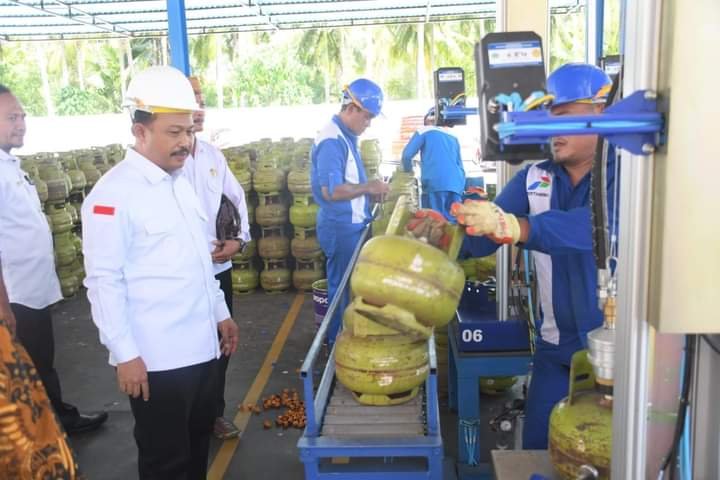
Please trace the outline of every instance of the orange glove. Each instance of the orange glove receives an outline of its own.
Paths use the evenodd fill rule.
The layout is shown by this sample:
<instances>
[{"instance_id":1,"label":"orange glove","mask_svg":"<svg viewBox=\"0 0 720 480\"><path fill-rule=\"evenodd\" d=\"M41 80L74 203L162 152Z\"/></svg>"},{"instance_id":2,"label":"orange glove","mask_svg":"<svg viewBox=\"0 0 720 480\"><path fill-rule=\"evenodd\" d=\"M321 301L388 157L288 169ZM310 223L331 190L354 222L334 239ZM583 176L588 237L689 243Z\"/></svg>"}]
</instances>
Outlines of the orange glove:
<instances>
[{"instance_id":1,"label":"orange glove","mask_svg":"<svg viewBox=\"0 0 720 480\"><path fill-rule=\"evenodd\" d=\"M457 218L458 223L466 227L466 234L474 236L479 236L488 235L494 242L501 243L514 244L519 241L521 232L519 223L517 219L514 215L506 213L494 203L487 201L466 200L464 203L454 203L451 208L451 214Z\"/></svg>"},{"instance_id":2,"label":"orange glove","mask_svg":"<svg viewBox=\"0 0 720 480\"><path fill-rule=\"evenodd\" d=\"M450 237L445 231L445 227L448 223L444 216L438 212L430 209L420 209L415 213L413 218L406 224L406 230L414 237L442 249L446 249L450 241Z\"/></svg>"}]
</instances>

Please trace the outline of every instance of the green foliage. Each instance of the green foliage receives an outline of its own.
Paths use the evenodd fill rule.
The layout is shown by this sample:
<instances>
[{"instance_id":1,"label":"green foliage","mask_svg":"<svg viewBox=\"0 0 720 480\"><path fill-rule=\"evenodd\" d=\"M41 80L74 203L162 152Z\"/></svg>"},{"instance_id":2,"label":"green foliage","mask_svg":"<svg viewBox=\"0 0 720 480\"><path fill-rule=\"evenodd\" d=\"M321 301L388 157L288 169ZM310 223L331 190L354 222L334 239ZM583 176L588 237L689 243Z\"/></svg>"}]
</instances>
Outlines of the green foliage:
<instances>
[{"instance_id":1,"label":"green foliage","mask_svg":"<svg viewBox=\"0 0 720 480\"><path fill-rule=\"evenodd\" d=\"M550 34L550 72L567 62L585 62L586 44L585 32L586 24L585 7L583 6L567 13L551 15ZM619 53L620 23L620 0L605 0L603 55L610 55Z\"/></svg>"},{"instance_id":2,"label":"green foliage","mask_svg":"<svg viewBox=\"0 0 720 480\"><path fill-rule=\"evenodd\" d=\"M104 42L97 45L97 49L93 57L93 62L86 67L87 83L94 86L98 93L102 95L106 100L107 110L104 112L120 112L121 98L120 61L117 50L111 43Z\"/></svg>"},{"instance_id":3,"label":"green foliage","mask_svg":"<svg viewBox=\"0 0 720 480\"><path fill-rule=\"evenodd\" d=\"M98 114L114 110L108 103L108 99L99 91L95 89L89 89L83 90L76 86L70 85L60 89L56 95L55 102L58 115L75 115Z\"/></svg>"},{"instance_id":4,"label":"green foliage","mask_svg":"<svg viewBox=\"0 0 720 480\"><path fill-rule=\"evenodd\" d=\"M232 107L337 102L343 85L360 76L371 78L383 86L387 99L411 99L417 97L417 92L432 93L432 72L441 66L457 66L465 69L467 96L474 96L476 87L474 57L474 46L485 34L495 30L494 19L429 23L420 27L416 24L371 26L272 32L209 34L192 36L189 40L190 58L193 74L201 76L207 106L218 107L218 89L222 89L224 107ZM69 115L120 111L121 93L130 75L149 66L162 63L161 39L155 38L123 39L50 42L41 47L47 61L46 70L52 104L59 115ZM47 111L36 44L2 42L0 48L0 81L14 90L30 115L45 115ZM551 15L550 70L568 61L583 61L585 54L585 11L582 5L567 13ZM616 53L619 48L619 0L606 0L605 33L605 53ZM422 52L418 47L420 39L423 45Z\"/></svg>"},{"instance_id":5,"label":"green foliage","mask_svg":"<svg viewBox=\"0 0 720 480\"><path fill-rule=\"evenodd\" d=\"M313 76L313 71L310 67L300 64L293 55L266 55L271 50L267 48L264 54L256 55L242 62L235 70L232 77L232 89L233 97L239 99L240 106L252 107L278 105L291 105L315 103L321 100L321 91L312 88L311 83Z\"/></svg>"},{"instance_id":6,"label":"green foliage","mask_svg":"<svg viewBox=\"0 0 720 480\"><path fill-rule=\"evenodd\" d=\"M416 86L414 81L406 81L399 78L393 78L384 84L384 88L388 97L399 100L415 98L414 97Z\"/></svg>"},{"instance_id":7,"label":"green foliage","mask_svg":"<svg viewBox=\"0 0 720 480\"><path fill-rule=\"evenodd\" d=\"M4 43L0 52L0 82L10 88L22 104L27 113L34 116L41 116L46 114L46 107L41 94L41 81L37 64L32 56L28 57L28 51L20 44L14 44Z\"/></svg>"},{"instance_id":8,"label":"green foliage","mask_svg":"<svg viewBox=\"0 0 720 480\"><path fill-rule=\"evenodd\" d=\"M575 11L563 14L555 14L551 15L550 31L550 66L549 71L551 72L563 64L571 62L584 62L586 53L585 42L585 14L584 9L579 9Z\"/></svg>"},{"instance_id":9,"label":"green foliage","mask_svg":"<svg viewBox=\"0 0 720 480\"><path fill-rule=\"evenodd\" d=\"M620 51L620 0L605 0L604 31L604 45L603 50L605 55L609 55L618 54Z\"/></svg>"}]
</instances>

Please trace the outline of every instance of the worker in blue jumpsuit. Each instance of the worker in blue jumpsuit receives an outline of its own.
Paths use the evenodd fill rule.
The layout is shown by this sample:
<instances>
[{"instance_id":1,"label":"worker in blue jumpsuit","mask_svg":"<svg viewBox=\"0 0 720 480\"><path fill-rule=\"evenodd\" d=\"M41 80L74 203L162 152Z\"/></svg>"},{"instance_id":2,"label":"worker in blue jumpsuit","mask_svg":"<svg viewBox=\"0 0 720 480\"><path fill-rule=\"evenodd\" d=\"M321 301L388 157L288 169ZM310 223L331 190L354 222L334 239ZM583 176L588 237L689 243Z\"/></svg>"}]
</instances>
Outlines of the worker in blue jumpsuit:
<instances>
[{"instance_id":1,"label":"worker in blue jumpsuit","mask_svg":"<svg viewBox=\"0 0 720 480\"><path fill-rule=\"evenodd\" d=\"M516 174L492 203L485 201L467 201L453 206L452 211L470 236L468 244L475 256L487 256L504 243L515 244L532 251L538 283L540 308L532 376L527 399L523 435L523 449L546 449L548 442L548 421L553 406L567 395L570 361L574 353L587 347L587 333L602 325L603 318L597 302L597 271L593 253L590 203L590 175L597 144L597 135L552 137L553 159L530 165ZM607 75L597 67L586 64L566 64L554 71L547 79L548 93L554 96L551 107L552 115L588 115L601 113L611 84ZM614 156L610 155L608 166L608 191L614 188ZM613 213L613 195L608 195L608 211Z\"/></svg>"},{"instance_id":2,"label":"worker in blue jumpsuit","mask_svg":"<svg viewBox=\"0 0 720 480\"><path fill-rule=\"evenodd\" d=\"M448 220L454 222L454 218L450 214L450 205L461 200L465 185L465 174L461 157L459 140L450 132L449 127L435 126L435 110L433 106L424 117L424 127L415 132L402 152L402 165L405 172L413 172L412 158L420 151L421 180L422 190L427 203L423 202L423 207L432 209L442 213Z\"/></svg>"},{"instance_id":3,"label":"worker in blue jumpsuit","mask_svg":"<svg viewBox=\"0 0 720 480\"><path fill-rule=\"evenodd\" d=\"M383 101L383 93L380 87L369 79L359 78L344 88L341 109L320 131L314 142L311 154L311 181L313 196L319 207L317 218L317 237L327 260L328 301L332 302L344 273L348 266L363 229L370 221L370 196L386 194L389 190L389 185L380 180L368 180L358 148L358 137L370 126L372 119L381 113ZM342 315L349 301L346 293L332 318L328 331L328 342L332 345L340 327Z\"/></svg>"}]
</instances>

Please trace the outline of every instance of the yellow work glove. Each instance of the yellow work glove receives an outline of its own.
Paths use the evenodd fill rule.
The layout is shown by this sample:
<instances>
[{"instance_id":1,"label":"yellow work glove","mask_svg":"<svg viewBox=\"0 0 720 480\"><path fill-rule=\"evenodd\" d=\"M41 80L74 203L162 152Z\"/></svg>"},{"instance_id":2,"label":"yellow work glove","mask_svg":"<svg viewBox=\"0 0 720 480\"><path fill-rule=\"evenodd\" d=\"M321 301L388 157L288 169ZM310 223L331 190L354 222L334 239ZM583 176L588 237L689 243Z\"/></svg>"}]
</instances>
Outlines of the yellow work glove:
<instances>
[{"instance_id":1,"label":"yellow work glove","mask_svg":"<svg viewBox=\"0 0 720 480\"><path fill-rule=\"evenodd\" d=\"M466 234L474 236L488 236L494 241L498 243L509 244L514 244L519 241L521 232L519 223L517 219L514 215L506 213L494 203L487 201L467 200L463 203L454 203L451 208L451 214L457 218L459 224L466 226Z\"/></svg>"}]
</instances>

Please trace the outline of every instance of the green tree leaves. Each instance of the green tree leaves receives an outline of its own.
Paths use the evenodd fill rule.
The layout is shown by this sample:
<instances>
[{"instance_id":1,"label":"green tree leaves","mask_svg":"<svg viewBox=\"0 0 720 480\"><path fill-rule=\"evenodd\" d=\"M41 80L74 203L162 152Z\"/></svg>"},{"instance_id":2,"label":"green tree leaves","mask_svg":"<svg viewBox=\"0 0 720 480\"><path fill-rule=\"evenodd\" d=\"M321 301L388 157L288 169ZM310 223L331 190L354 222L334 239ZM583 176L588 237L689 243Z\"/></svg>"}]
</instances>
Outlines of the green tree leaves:
<instances>
[{"instance_id":1,"label":"green tree leaves","mask_svg":"<svg viewBox=\"0 0 720 480\"><path fill-rule=\"evenodd\" d=\"M207 105L216 108L220 98L224 107L262 106L338 102L342 85L360 76L371 78L383 86L389 99L408 99L432 95L432 71L442 66L459 66L465 70L468 97L475 94L474 44L496 27L494 19L482 20L354 27L271 32L210 34L193 36L189 39L190 63L194 74L201 77ZM72 40L43 44L44 60L37 57L35 43L0 43L0 81L12 88L32 116L47 115L49 105L59 115L87 114L119 111L125 85L134 73L151 65L162 64L168 56L166 39L157 38L135 38L102 40ZM551 15L550 54L550 70L568 61L583 61L585 54L585 11L583 5L567 13ZM605 53L616 53L619 48L619 0L606 0L605 25Z\"/></svg>"},{"instance_id":2,"label":"green tree leaves","mask_svg":"<svg viewBox=\"0 0 720 480\"><path fill-rule=\"evenodd\" d=\"M84 90L74 85L69 85L60 89L55 96L55 102L57 114L62 115L71 115L98 114L115 110L109 103L109 99L100 91L93 88Z\"/></svg>"}]
</instances>

